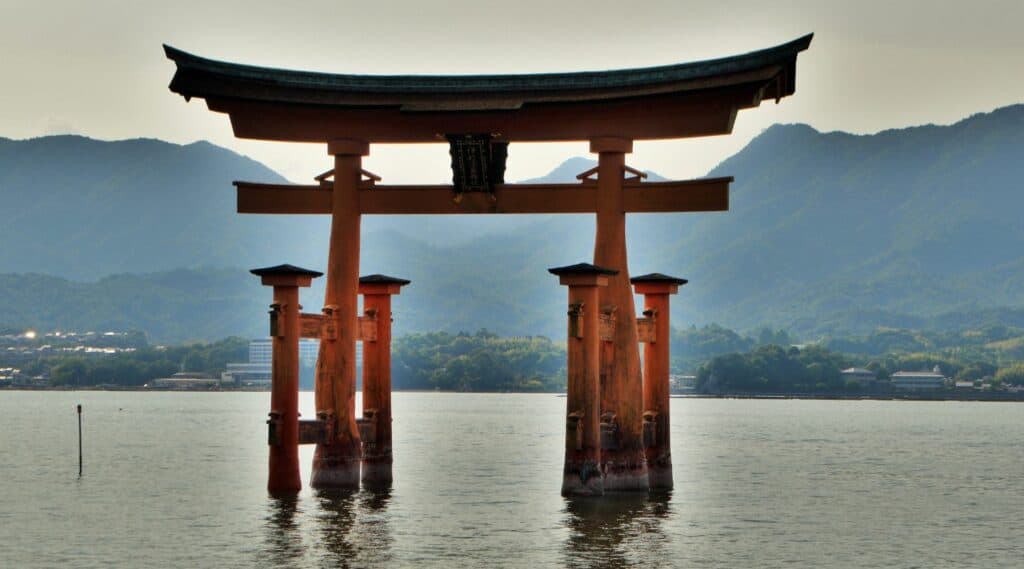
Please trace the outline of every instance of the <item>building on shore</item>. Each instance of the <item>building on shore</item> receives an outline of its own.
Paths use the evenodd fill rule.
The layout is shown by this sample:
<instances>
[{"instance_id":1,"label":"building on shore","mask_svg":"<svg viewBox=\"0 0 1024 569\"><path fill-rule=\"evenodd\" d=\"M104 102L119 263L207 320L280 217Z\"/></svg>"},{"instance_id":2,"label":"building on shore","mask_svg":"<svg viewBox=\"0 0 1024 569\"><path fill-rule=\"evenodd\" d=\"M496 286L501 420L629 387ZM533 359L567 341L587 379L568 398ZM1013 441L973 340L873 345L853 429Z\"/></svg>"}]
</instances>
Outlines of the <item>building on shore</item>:
<instances>
[{"instance_id":1,"label":"building on shore","mask_svg":"<svg viewBox=\"0 0 1024 569\"><path fill-rule=\"evenodd\" d=\"M697 375L680 375L672 374L669 376L670 388L670 393L695 393L697 385Z\"/></svg>"},{"instance_id":2,"label":"building on shore","mask_svg":"<svg viewBox=\"0 0 1024 569\"><path fill-rule=\"evenodd\" d=\"M268 361L267 363L226 363L226 370L221 375L221 384L226 386L237 387L269 387L271 383L272 366Z\"/></svg>"},{"instance_id":3,"label":"building on shore","mask_svg":"<svg viewBox=\"0 0 1024 569\"><path fill-rule=\"evenodd\" d=\"M150 385L155 388L162 389L191 389L214 388L219 386L219 380L208 375L204 374L189 372L179 372L167 378L159 378L152 381Z\"/></svg>"},{"instance_id":4,"label":"building on shore","mask_svg":"<svg viewBox=\"0 0 1024 569\"><path fill-rule=\"evenodd\" d=\"M855 381L865 388L875 387L878 381L876 373L866 368L851 367L840 371L842 379L847 383Z\"/></svg>"},{"instance_id":5,"label":"building on shore","mask_svg":"<svg viewBox=\"0 0 1024 569\"><path fill-rule=\"evenodd\" d=\"M220 383L225 386L238 387L252 387L269 388L271 384L272 354L273 350L271 338L259 338L250 340L248 351L248 363L226 363L226 370L221 374ZM311 385L313 372L315 368L319 350L319 339L301 338L299 345L300 377L303 385ZM356 343L356 366L361 368L362 358L362 343Z\"/></svg>"},{"instance_id":6,"label":"building on shore","mask_svg":"<svg viewBox=\"0 0 1024 569\"><path fill-rule=\"evenodd\" d=\"M902 371L892 374L891 379L891 385L894 389L909 390L932 390L945 388L946 378L942 373L939 367L936 365L932 372L926 371L907 372Z\"/></svg>"}]
</instances>

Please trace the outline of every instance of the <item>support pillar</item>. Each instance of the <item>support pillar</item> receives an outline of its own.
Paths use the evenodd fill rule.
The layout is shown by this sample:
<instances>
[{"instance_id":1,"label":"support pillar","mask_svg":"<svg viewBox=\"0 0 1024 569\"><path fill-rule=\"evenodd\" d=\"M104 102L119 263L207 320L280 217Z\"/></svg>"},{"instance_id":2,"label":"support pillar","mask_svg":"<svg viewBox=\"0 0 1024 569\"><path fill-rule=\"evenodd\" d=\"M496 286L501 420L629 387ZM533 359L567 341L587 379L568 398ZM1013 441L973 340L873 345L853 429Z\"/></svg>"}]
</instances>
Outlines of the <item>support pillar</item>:
<instances>
[{"instance_id":1,"label":"support pillar","mask_svg":"<svg viewBox=\"0 0 1024 569\"><path fill-rule=\"evenodd\" d=\"M631 279L637 293L644 295L645 312L652 324L649 337L645 338L643 374L644 430L645 450L648 467L649 482L652 489L669 489L673 487L669 415L670 395L669 375L670 367L670 347L671 339L669 295L676 294L679 286L686 284L687 280L656 273L652 273Z\"/></svg>"},{"instance_id":2,"label":"support pillar","mask_svg":"<svg viewBox=\"0 0 1024 569\"><path fill-rule=\"evenodd\" d=\"M548 269L551 273L559 276L560 284L568 287L569 312L567 347L567 413L565 457L561 492L563 496L591 496L604 494L604 483L600 465L601 458L600 389L601 342L599 327L599 289L606 286L610 277L618 271L582 263L577 265Z\"/></svg>"},{"instance_id":3,"label":"support pillar","mask_svg":"<svg viewBox=\"0 0 1024 569\"><path fill-rule=\"evenodd\" d=\"M268 491L274 495L296 493L301 490L301 483L299 463L299 373L300 307L298 288L310 286L312 278L320 277L322 273L287 265L255 269L251 273L261 277L263 286L273 286L273 303L271 307L270 333L272 340L271 408L268 423L269 462L268 481Z\"/></svg>"},{"instance_id":4,"label":"support pillar","mask_svg":"<svg viewBox=\"0 0 1024 569\"><path fill-rule=\"evenodd\" d=\"M648 476L642 440L642 383L634 301L629 279L625 229L626 220L623 191L625 168L625 154L632 151L632 140L612 137L601 137L590 140L590 151L598 154L597 204L594 265L619 268L619 273L609 277L608 286L600 291L600 302L602 309L615 312L615 325L611 345L604 350L601 383L602 414L607 418L605 429L612 434L601 452L605 491L644 491L648 489Z\"/></svg>"},{"instance_id":5,"label":"support pillar","mask_svg":"<svg viewBox=\"0 0 1024 569\"><path fill-rule=\"evenodd\" d=\"M412 281L376 274L359 278L359 292L363 297L363 308L365 316L373 322L375 333L372 338L363 338L363 378L362 395L363 416L360 424L363 428L363 457L361 478L364 486L389 486L393 479L391 389L391 296L400 293L400 288Z\"/></svg>"},{"instance_id":6,"label":"support pillar","mask_svg":"<svg viewBox=\"0 0 1024 569\"><path fill-rule=\"evenodd\" d=\"M361 445L355 416L356 348L358 329L358 290L361 216L358 191L362 166L361 159L370 152L367 142L354 140L335 140L327 146L335 162L332 198L332 219L324 312L327 327L334 330L333 338L322 338L318 357L315 383L317 416L328 424L329 442L316 445L311 485L316 488L359 488Z\"/></svg>"}]
</instances>

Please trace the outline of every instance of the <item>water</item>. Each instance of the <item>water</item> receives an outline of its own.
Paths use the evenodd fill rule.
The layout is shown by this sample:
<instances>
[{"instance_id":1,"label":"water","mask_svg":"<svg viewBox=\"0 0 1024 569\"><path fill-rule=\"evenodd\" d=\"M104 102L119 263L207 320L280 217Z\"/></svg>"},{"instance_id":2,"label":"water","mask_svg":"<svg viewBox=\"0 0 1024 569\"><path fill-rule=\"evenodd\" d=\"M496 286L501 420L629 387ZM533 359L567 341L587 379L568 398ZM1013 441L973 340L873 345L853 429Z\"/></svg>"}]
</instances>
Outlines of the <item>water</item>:
<instances>
[{"instance_id":1,"label":"water","mask_svg":"<svg viewBox=\"0 0 1024 569\"><path fill-rule=\"evenodd\" d=\"M0 567L343 567L347 566L590 567L1020 567L1024 562L1024 405L1010 403L753 400L672 400L676 491L670 494L571 501L559 497L565 400L549 395L395 393L395 484L389 493L320 494L306 488L294 501L272 500L264 492L266 464L265 427L268 393L0 392ZM75 403L84 404L85 477L77 479ZM303 478L308 481L312 448L303 447ZM311 394L302 394L303 414L313 416Z\"/></svg>"}]
</instances>

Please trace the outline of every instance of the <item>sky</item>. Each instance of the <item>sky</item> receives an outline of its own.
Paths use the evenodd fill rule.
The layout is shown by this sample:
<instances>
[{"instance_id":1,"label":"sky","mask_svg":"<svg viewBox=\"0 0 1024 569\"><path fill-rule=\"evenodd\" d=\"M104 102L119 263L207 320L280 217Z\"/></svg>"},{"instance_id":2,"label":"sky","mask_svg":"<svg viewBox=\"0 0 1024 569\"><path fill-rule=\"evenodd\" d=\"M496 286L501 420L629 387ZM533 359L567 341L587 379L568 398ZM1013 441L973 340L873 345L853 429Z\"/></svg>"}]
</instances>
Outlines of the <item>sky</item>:
<instances>
[{"instance_id":1,"label":"sky","mask_svg":"<svg viewBox=\"0 0 1024 569\"><path fill-rule=\"evenodd\" d=\"M166 89L175 68L162 54L163 43L209 58L266 66L342 73L401 74L532 73L641 67L729 56L779 44L811 32L816 34L809 50L798 56L796 95L741 112L732 135L688 140L638 142L628 164L679 179L702 176L773 123L806 123L822 131L840 130L862 134L928 123L949 124L969 115L1024 101L1024 0L912 0L630 1L489 0L432 2L427 0L320 1L262 0L228 1L0 0L0 137L19 139L70 133L106 140L145 137L180 143L207 140L259 160L294 182L306 182L333 165L323 145L235 140L226 116L208 111L202 99L189 102ZM375 145L364 164L388 183L438 183L451 179L446 145ZM588 154L586 143L519 144L510 149L507 178L511 181L544 175L568 157Z\"/></svg>"}]
</instances>

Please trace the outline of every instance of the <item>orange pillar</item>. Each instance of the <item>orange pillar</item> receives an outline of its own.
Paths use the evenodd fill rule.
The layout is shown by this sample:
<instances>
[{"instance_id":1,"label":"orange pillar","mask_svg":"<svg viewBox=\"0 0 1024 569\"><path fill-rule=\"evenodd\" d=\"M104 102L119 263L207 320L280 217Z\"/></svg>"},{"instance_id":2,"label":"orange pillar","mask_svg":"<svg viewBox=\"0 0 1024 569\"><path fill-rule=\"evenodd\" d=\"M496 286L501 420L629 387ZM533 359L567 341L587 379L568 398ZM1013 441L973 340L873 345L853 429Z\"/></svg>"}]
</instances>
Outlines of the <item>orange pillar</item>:
<instances>
[{"instance_id":1,"label":"orange pillar","mask_svg":"<svg viewBox=\"0 0 1024 569\"><path fill-rule=\"evenodd\" d=\"M363 447L362 478L363 485L384 486L390 485L393 479L392 474L391 352L391 296L400 293L400 288L412 281L376 274L359 278L359 292L363 297L364 314L374 322L376 336L371 339L363 338L363 384L362 388L363 424L367 426L368 436L362 438Z\"/></svg>"},{"instance_id":2,"label":"orange pillar","mask_svg":"<svg viewBox=\"0 0 1024 569\"><path fill-rule=\"evenodd\" d=\"M299 373L300 307L298 287L309 287L313 278L320 277L322 273L287 265L255 269L251 273L261 277L262 284L273 287L273 300L271 315L272 369L271 408L270 414L268 491L273 494L295 493L301 490L298 449L299 445Z\"/></svg>"},{"instance_id":3,"label":"orange pillar","mask_svg":"<svg viewBox=\"0 0 1024 569\"><path fill-rule=\"evenodd\" d=\"M591 496L604 494L604 482L600 468L601 456L600 409L600 367L599 288L607 286L608 281L617 271L583 263L548 270L559 277L560 284L568 286L569 314L567 348L567 415L565 457L561 492L563 496Z\"/></svg>"},{"instance_id":4,"label":"orange pillar","mask_svg":"<svg viewBox=\"0 0 1024 569\"><path fill-rule=\"evenodd\" d=\"M687 280L656 273L631 278L637 294L644 294L645 311L653 321L652 336L646 340L644 351L643 397L644 405L645 449L648 466L650 488L668 489L673 487L673 479L671 455L669 410L670 400L669 380L671 331L670 324L670 306L669 295L676 294L679 286L686 284Z\"/></svg>"},{"instance_id":5,"label":"orange pillar","mask_svg":"<svg viewBox=\"0 0 1024 569\"><path fill-rule=\"evenodd\" d=\"M605 490L648 490L648 477L642 439L642 383L634 301L629 281L625 229L626 222L623 191L625 154L632 151L632 140L612 137L601 137L590 140L590 151L598 154L597 206L594 265L619 268L618 274L609 277L608 286L599 292L602 309L613 308L616 321L611 346L604 350L601 382L602 404L601 412L612 420L608 429L613 433L601 453Z\"/></svg>"},{"instance_id":6,"label":"orange pillar","mask_svg":"<svg viewBox=\"0 0 1024 569\"><path fill-rule=\"evenodd\" d=\"M358 191L362 168L361 157L368 154L369 148L367 142L352 140L335 140L327 146L335 161L332 201L332 220L324 310L327 329L334 331L329 337L321 339L316 372L316 405L318 417L327 423L330 441L316 446L311 484L315 488L359 488L361 451L359 434L355 416L356 346L358 327L358 289L361 216Z\"/></svg>"}]
</instances>

